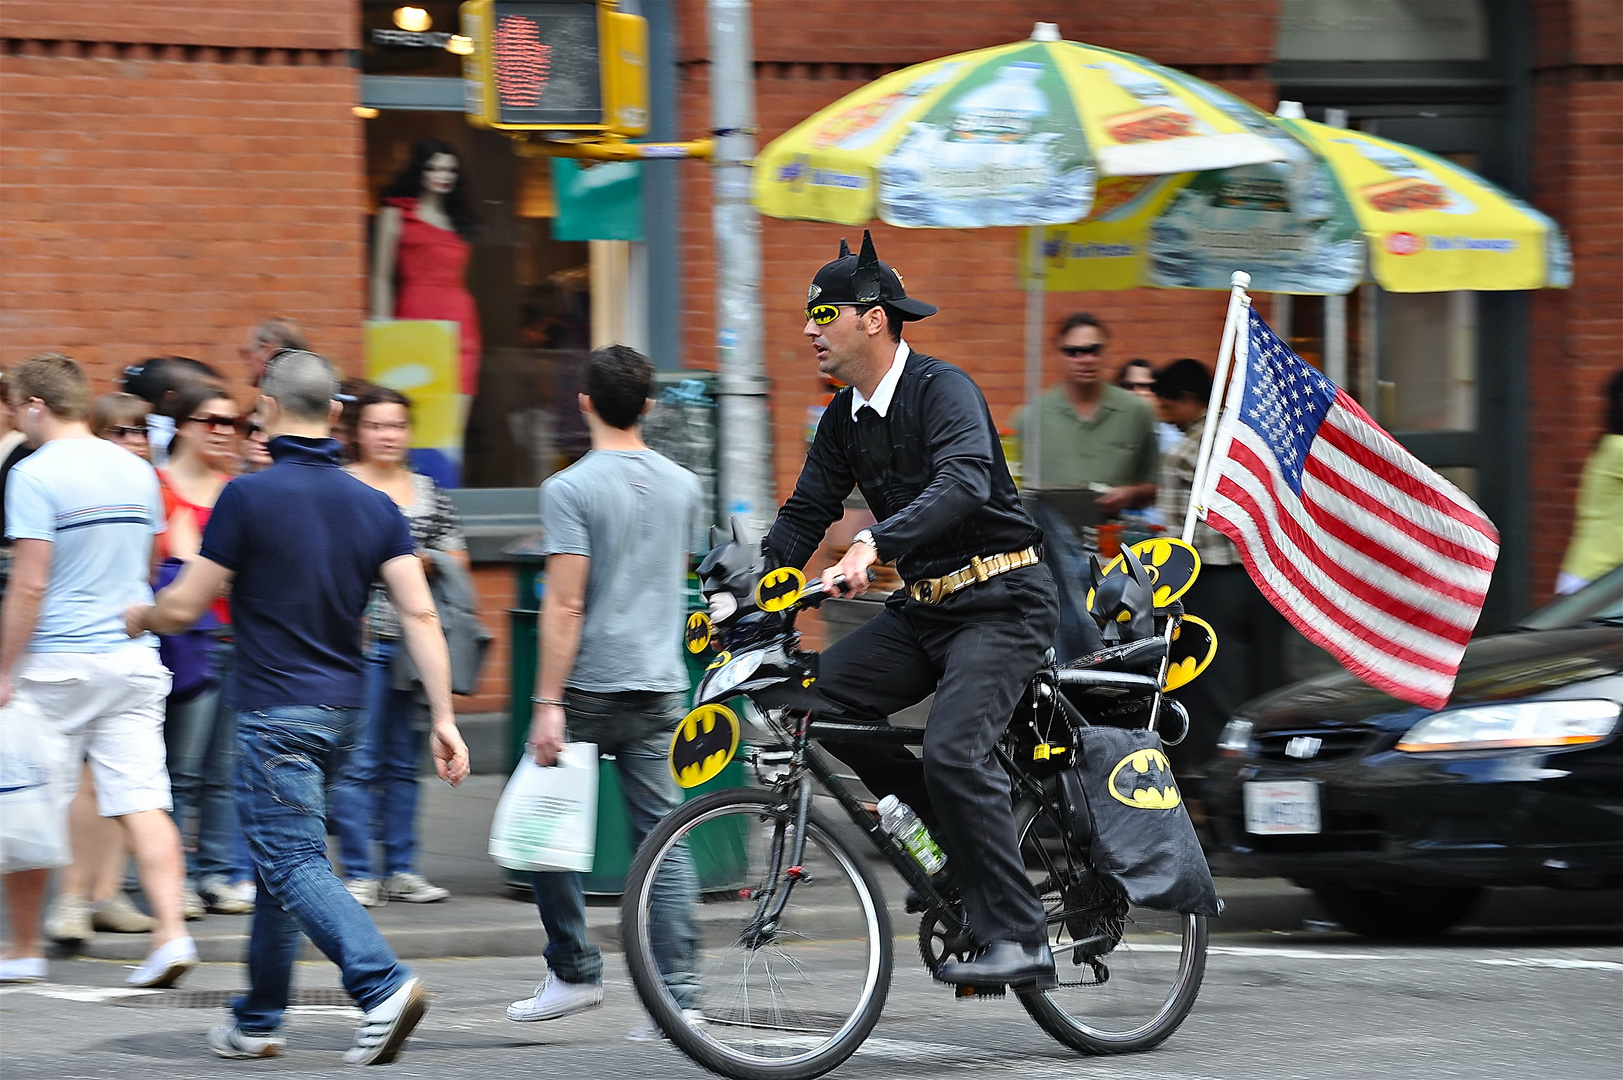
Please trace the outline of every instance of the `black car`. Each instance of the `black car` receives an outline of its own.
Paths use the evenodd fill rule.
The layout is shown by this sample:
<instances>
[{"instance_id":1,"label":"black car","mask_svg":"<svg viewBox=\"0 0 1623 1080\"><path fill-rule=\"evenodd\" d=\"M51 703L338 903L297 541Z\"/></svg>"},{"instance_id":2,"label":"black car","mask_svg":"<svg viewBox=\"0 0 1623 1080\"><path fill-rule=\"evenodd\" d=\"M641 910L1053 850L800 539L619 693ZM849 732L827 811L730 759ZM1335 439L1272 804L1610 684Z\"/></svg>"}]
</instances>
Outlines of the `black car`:
<instances>
[{"instance_id":1,"label":"black car","mask_svg":"<svg viewBox=\"0 0 1623 1080\"><path fill-rule=\"evenodd\" d=\"M1607 888L1623 885L1623 737L1619 733L1623 690L1623 567L1579 591L1544 606L1511 631L1477 639L1468 646L1449 705L1438 712L1404 703L1342 672L1302 682L1245 704L1226 726L1205 786L1206 804L1226 872L1247 876L1283 876L1313 891L1344 928L1376 937L1416 937L1437 933L1460 921L1487 886L1545 885L1566 888Z\"/></svg>"}]
</instances>

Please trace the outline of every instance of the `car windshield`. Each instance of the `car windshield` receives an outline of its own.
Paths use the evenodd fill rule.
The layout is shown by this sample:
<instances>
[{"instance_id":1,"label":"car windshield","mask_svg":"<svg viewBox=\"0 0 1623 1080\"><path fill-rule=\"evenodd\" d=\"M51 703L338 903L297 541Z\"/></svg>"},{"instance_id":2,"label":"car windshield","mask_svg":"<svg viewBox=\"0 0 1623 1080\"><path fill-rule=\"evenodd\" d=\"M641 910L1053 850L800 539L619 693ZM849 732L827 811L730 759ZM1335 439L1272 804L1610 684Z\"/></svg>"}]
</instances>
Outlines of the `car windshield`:
<instances>
[{"instance_id":1,"label":"car windshield","mask_svg":"<svg viewBox=\"0 0 1623 1080\"><path fill-rule=\"evenodd\" d=\"M1518 624L1518 629L1535 630L1559 629L1595 622L1623 623L1623 566L1620 566L1575 593L1558 597L1529 615Z\"/></svg>"}]
</instances>

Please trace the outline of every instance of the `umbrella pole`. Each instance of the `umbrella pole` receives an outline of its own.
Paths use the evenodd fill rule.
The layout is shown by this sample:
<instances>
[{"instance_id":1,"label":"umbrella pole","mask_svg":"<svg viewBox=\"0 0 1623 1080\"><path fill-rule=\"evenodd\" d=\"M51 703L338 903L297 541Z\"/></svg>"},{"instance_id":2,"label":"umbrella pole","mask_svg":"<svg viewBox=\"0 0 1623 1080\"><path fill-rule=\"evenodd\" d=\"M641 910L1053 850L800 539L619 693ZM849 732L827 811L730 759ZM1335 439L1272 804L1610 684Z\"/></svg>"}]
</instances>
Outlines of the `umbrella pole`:
<instances>
[{"instance_id":1,"label":"umbrella pole","mask_svg":"<svg viewBox=\"0 0 1623 1080\"><path fill-rule=\"evenodd\" d=\"M1025 286L1027 295L1025 337L1026 356L1025 377L1025 429L1022 448L1022 485L1027 492L1040 490L1042 362L1044 312L1046 291L1045 270L1042 247L1046 228L1034 225L1027 228L1027 240Z\"/></svg>"}]
</instances>

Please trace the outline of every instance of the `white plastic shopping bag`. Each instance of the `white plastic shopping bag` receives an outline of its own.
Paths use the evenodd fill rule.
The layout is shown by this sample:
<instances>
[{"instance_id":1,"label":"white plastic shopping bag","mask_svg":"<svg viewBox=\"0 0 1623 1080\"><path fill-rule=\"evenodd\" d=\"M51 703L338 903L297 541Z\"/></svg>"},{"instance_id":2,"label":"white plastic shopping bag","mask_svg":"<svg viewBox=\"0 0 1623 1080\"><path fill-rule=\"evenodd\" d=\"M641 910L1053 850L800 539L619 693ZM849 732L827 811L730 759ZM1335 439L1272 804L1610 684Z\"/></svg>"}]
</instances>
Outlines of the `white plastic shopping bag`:
<instances>
[{"instance_id":1,"label":"white plastic shopping bag","mask_svg":"<svg viewBox=\"0 0 1623 1080\"><path fill-rule=\"evenodd\" d=\"M598 756L596 743L567 743L554 766L541 768L528 755L518 764L501 797L492 824L489 853L500 866L519 871L591 871L594 862L597 807Z\"/></svg>"},{"instance_id":2,"label":"white plastic shopping bag","mask_svg":"<svg viewBox=\"0 0 1623 1080\"><path fill-rule=\"evenodd\" d=\"M0 873L65 866L70 860L66 808L60 788L65 778L58 774L70 766L67 740L39 714L38 709L17 698L0 711Z\"/></svg>"}]
</instances>

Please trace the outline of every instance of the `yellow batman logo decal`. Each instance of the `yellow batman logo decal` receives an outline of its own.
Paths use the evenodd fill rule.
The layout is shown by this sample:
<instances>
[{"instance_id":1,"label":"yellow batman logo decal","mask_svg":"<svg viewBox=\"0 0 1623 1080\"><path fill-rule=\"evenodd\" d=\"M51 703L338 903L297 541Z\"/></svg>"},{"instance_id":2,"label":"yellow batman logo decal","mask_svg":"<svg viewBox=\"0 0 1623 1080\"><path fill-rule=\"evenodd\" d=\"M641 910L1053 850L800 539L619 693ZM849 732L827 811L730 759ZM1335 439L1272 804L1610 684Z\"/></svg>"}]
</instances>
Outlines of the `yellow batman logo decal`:
<instances>
[{"instance_id":1,"label":"yellow batman logo decal","mask_svg":"<svg viewBox=\"0 0 1623 1080\"><path fill-rule=\"evenodd\" d=\"M699 786L719 774L736 753L740 734L738 715L724 705L708 704L694 709L679 723L673 737L669 753L671 773L680 787L687 788Z\"/></svg>"},{"instance_id":2,"label":"yellow batman logo decal","mask_svg":"<svg viewBox=\"0 0 1623 1080\"><path fill-rule=\"evenodd\" d=\"M1169 809L1179 806L1181 799L1168 760L1160 749L1146 748L1135 752L1122 759L1111 772L1108 784L1112 798L1131 807L1153 809Z\"/></svg>"},{"instance_id":3,"label":"yellow batman logo decal","mask_svg":"<svg viewBox=\"0 0 1623 1080\"><path fill-rule=\"evenodd\" d=\"M1213 628L1201 618L1184 615L1175 631L1169 651L1167 672L1163 690L1170 691L1186 685L1209 666L1217 650L1217 637Z\"/></svg>"},{"instance_id":4,"label":"yellow batman logo decal","mask_svg":"<svg viewBox=\"0 0 1623 1080\"><path fill-rule=\"evenodd\" d=\"M799 598L807 582L802 571L792 567L781 567L768 572L760 580L755 591L756 606L763 611L778 612L791 607Z\"/></svg>"},{"instance_id":5,"label":"yellow batman logo decal","mask_svg":"<svg viewBox=\"0 0 1623 1080\"><path fill-rule=\"evenodd\" d=\"M1164 608L1185 594L1198 576L1201 565L1200 557L1193 547L1179 539L1164 537L1156 537L1132 545L1130 549L1151 577L1154 607ZM1119 555L1104 566L1103 576L1125 572L1125 564ZM1090 588L1087 598L1088 607L1092 608L1094 593Z\"/></svg>"},{"instance_id":6,"label":"yellow batman logo decal","mask_svg":"<svg viewBox=\"0 0 1623 1080\"><path fill-rule=\"evenodd\" d=\"M686 624L685 645L690 654L697 655L705 651L710 645L712 634L712 622L705 612L694 612L689 617Z\"/></svg>"}]
</instances>

